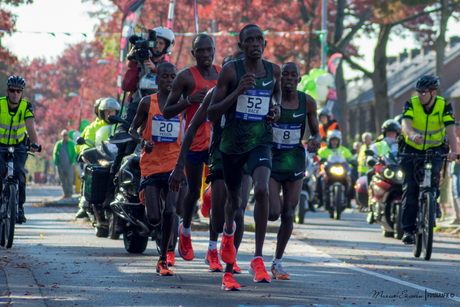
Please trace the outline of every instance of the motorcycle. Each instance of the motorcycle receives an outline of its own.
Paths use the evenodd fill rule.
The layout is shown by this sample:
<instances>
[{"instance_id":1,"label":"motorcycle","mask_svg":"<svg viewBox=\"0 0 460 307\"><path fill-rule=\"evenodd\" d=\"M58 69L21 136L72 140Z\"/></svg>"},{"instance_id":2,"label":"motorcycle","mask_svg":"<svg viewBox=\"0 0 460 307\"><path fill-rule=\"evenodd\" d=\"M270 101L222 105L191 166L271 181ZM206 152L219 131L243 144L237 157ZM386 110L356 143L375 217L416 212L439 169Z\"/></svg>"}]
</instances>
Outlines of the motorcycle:
<instances>
[{"instance_id":1,"label":"motorcycle","mask_svg":"<svg viewBox=\"0 0 460 307\"><path fill-rule=\"evenodd\" d=\"M334 211L335 213L335 219L339 220L342 212L347 208L348 200L348 188L351 184L350 172L351 170L347 161L343 155L335 154L329 156L326 163L321 166L321 172L322 200L325 204L325 208L329 213L330 218L334 218Z\"/></svg>"},{"instance_id":2,"label":"motorcycle","mask_svg":"<svg viewBox=\"0 0 460 307\"><path fill-rule=\"evenodd\" d=\"M369 198L368 202L370 211L368 217L369 224L376 222L382 227L384 237L393 237L400 240L404 234L401 224L402 214L402 185L403 175L399 163L399 158L396 157L397 151L380 156L376 156L372 150L366 150L366 155L375 157L368 162L369 166L375 167L375 172L370 182L368 190Z\"/></svg>"},{"instance_id":3,"label":"motorcycle","mask_svg":"<svg viewBox=\"0 0 460 307\"><path fill-rule=\"evenodd\" d=\"M162 237L162 222L159 225L153 226L147 222L145 215L145 208L140 201L138 191L141 178L141 171L139 163L142 150L139 144L133 154L124 157L119 170L115 176L114 182L115 184L115 197L114 201L110 203L111 213L109 216L109 227L110 237L117 240L120 234L115 232L115 227L118 222L117 219L122 219L125 223L123 235L123 239L125 250L130 253L143 253L147 248L149 237L155 240L158 253L162 253L160 249ZM170 250L174 250L177 244L179 221L177 214L173 228L174 234L170 246ZM109 118L111 122L122 123L124 120L112 114ZM115 142L120 143L120 137ZM163 203L163 193L160 194Z\"/></svg>"},{"instance_id":4,"label":"motorcycle","mask_svg":"<svg viewBox=\"0 0 460 307\"><path fill-rule=\"evenodd\" d=\"M316 212L315 203L319 202L317 201L316 187L317 175L319 167L315 161L312 154L306 151L305 155L306 157L306 165L305 176L303 182L302 189L299 202L296 212L297 219L299 224L303 224L304 222L305 214L309 211Z\"/></svg>"},{"instance_id":5,"label":"motorcycle","mask_svg":"<svg viewBox=\"0 0 460 307\"><path fill-rule=\"evenodd\" d=\"M104 126L99 129L96 135L96 147L84 150L77 158L77 161L85 163L82 178L82 185L80 203L83 203L83 208L85 208L95 230L96 237L105 237L109 236L108 219L109 212L102 207L106 194L106 186L111 164L114 159L117 152L117 147L107 141L111 132L112 126ZM76 143L81 146L87 142L82 138L78 138Z\"/></svg>"}]
</instances>

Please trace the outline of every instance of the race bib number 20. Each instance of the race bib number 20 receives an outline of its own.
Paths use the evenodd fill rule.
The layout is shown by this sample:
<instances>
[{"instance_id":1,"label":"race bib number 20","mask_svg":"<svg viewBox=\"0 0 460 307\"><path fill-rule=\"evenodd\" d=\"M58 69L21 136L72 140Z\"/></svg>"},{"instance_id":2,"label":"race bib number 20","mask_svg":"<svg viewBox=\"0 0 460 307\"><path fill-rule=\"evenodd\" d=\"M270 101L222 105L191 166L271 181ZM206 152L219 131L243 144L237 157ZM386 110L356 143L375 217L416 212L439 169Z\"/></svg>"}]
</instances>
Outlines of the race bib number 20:
<instances>
[{"instance_id":1,"label":"race bib number 20","mask_svg":"<svg viewBox=\"0 0 460 307\"><path fill-rule=\"evenodd\" d=\"M152 141L170 143L177 142L181 128L180 117L176 117L166 120L163 116L159 115L155 115L152 119Z\"/></svg>"},{"instance_id":2,"label":"race bib number 20","mask_svg":"<svg viewBox=\"0 0 460 307\"><path fill-rule=\"evenodd\" d=\"M268 113L270 104L271 93L269 90L255 89L248 89L244 94L239 96L237 101L236 114L236 118L238 118L250 121L262 121Z\"/></svg>"}]
</instances>

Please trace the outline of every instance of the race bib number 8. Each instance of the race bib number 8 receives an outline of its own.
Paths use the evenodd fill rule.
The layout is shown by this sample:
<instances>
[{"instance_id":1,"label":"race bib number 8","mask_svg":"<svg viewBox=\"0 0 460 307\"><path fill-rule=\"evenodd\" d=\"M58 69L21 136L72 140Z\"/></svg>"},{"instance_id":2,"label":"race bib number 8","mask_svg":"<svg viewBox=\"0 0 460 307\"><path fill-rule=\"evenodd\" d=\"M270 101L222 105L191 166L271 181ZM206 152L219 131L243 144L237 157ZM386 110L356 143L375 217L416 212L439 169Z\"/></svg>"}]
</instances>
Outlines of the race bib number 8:
<instances>
[{"instance_id":1,"label":"race bib number 8","mask_svg":"<svg viewBox=\"0 0 460 307\"><path fill-rule=\"evenodd\" d=\"M170 143L177 142L181 128L180 117L176 117L166 120L163 116L159 115L155 115L152 120L152 141Z\"/></svg>"},{"instance_id":2,"label":"race bib number 8","mask_svg":"<svg viewBox=\"0 0 460 307\"><path fill-rule=\"evenodd\" d=\"M301 133L301 124L281 124L273 123L273 143L275 148L280 149L292 149L298 146L300 141Z\"/></svg>"},{"instance_id":3,"label":"race bib number 8","mask_svg":"<svg viewBox=\"0 0 460 307\"><path fill-rule=\"evenodd\" d=\"M262 121L268 113L269 111L271 93L269 90L255 89L248 89L244 94L239 96L237 102L236 113L236 117L244 120L253 121Z\"/></svg>"}]
</instances>

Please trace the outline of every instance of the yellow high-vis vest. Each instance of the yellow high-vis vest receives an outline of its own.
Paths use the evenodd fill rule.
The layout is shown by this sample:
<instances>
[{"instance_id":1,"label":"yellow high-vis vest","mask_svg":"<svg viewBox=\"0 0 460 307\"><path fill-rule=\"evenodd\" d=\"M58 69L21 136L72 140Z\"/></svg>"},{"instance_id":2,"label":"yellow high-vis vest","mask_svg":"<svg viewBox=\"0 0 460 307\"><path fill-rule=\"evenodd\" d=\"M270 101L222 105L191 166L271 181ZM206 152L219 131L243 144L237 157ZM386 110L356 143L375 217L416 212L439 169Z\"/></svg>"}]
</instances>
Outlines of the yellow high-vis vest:
<instances>
[{"instance_id":1,"label":"yellow high-vis vest","mask_svg":"<svg viewBox=\"0 0 460 307\"><path fill-rule=\"evenodd\" d=\"M22 142L24 140L26 131L25 116L28 104L26 100L21 100L15 114L10 114L8 104L6 97L2 97L0 100L0 143L7 145L15 145Z\"/></svg>"},{"instance_id":2,"label":"yellow high-vis vest","mask_svg":"<svg viewBox=\"0 0 460 307\"><path fill-rule=\"evenodd\" d=\"M443 114L446 104L445 99L439 96L436 96L436 100L433 111L429 114L426 114L422 105L421 105L417 96L411 98L411 100L413 111L412 129L418 134L422 135L424 139L423 143L419 145L410 140L407 135L404 135L406 143L417 150L425 150L434 147L442 146L442 139L445 134L445 126L443 120Z\"/></svg>"}]
</instances>

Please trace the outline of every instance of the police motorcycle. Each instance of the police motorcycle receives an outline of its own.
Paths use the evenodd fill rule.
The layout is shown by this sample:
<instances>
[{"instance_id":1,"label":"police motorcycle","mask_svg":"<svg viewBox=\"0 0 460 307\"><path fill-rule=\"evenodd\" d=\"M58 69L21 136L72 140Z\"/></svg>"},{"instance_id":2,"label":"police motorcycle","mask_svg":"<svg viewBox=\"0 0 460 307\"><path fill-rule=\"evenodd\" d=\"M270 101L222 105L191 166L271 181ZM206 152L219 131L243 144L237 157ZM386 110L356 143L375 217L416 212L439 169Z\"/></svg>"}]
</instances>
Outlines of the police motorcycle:
<instances>
[{"instance_id":1,"label":"police motorcycle","mask_svg":"<svg viewBox=\"0 0 460 307\"><path fill-rule=\"evenodd\" d=\"M306 167L304 174L302 189L299 202L296 211L297 220L300 225L304 223L305 214L309 211L316 212L315 204L317 204L318 200L316 190L316 184L319 168L318 164L314 161L314 154L310 153L307 151L305 152L306 162L305 161Z\"/></svg>"},{"instance_id":2,"label":"police motorcycle","mask_svg":"<svg viewBox=\"0 0 460 307\"><path fill-rule=\"evenodd\" d=\"M375 155L374 151L370 149L365 151L366 155L373 158L368 160L368 165L374 168L375 172L370 181L368 189L368 198L367 202L370 210L367 221L371 224L375 222L381 226L384 237L393 237L401 240L404 233L401 226L402 210L402 192L403 174L399 164L400 160L397 156L398 151L396 146L396 148L384 155L379 156ZM366 201L365 197L361 197L360 202ZM367 176L361 177L368 181Z\"/></svg>"},{"instance_id":3,"label":"police motorcycle","mask_svg":"<svg viewBox=\"0 0 460 307\"><path fill-rule=\"evenodd\" d=\"M115 157L117 150L116 146L108 142L109 135L111 134L112 128L111 124L100 128L96 134L96 147L84 150L77 158L77 161L84 163L84 171L82 177L82 185L80 201L85 209L93 225L97 237L106 237L109 235L108 220L108 212L102 208L102 204L105 200L106 188L110 166ZM88 141L81 137L76 140L78 145L88 144Z\"/></svg>"},{"instance_id":4,"label":"police motorcycle","mask_svg":"<svg viewBox=\"0 0 460 307\"><path fill-rule=\"evenodd\" d=\"M156 243L158 253L161 253L160 249L162 237L161 228L161 223L154 226L148 223L145 214L145 208L140 201L138 191L141 178L141 172L139 163L142 149L139 144L132 154L124 157L122 161L121 166L114 179L115 187L115 200L110 203L111 211L115 214L114 219L121 219L126 222L123 234L123 238L125 250L130 253L142 253L146 250L149 238L152 237ZM169 249L175 249L177 243L179 223L179 219L176 215L173 227L174 235ZM120 123L125 123L123 119L117 116L109 116L111 122ZM120 142L118 139L114 142ZM110 227L116 223L115 221ZM116 232L112 228L111 231Z\"/></svg>"}]
</instances>

